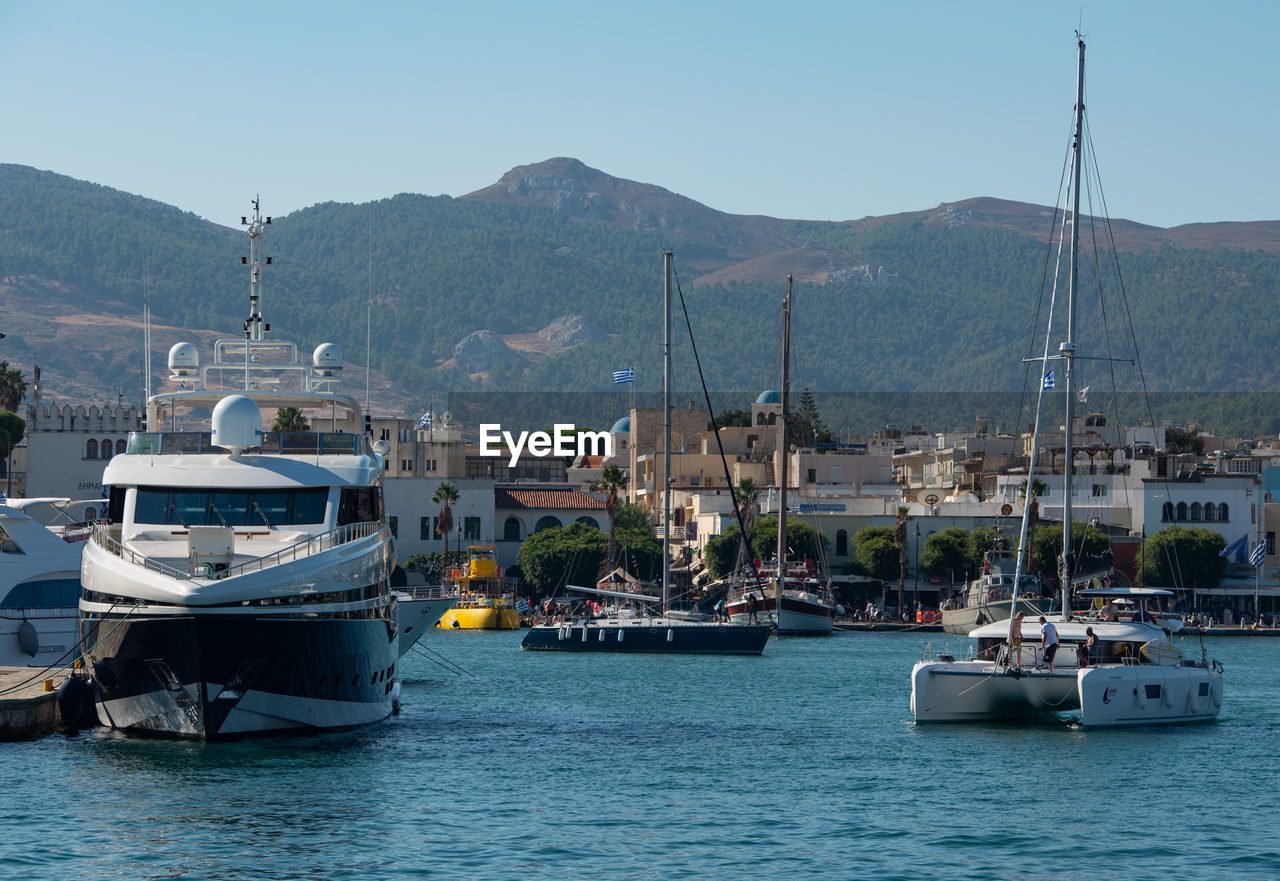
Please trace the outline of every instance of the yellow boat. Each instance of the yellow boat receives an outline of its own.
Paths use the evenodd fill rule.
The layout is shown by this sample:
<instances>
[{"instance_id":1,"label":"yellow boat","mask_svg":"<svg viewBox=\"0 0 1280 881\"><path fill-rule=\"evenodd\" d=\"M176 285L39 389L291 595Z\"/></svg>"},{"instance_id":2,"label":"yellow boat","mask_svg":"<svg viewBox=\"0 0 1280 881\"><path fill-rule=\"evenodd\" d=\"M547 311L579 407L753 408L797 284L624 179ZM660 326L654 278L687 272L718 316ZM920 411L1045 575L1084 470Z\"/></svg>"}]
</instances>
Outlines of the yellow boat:
<instances>
[{"instance_id":1,"label":"yellow boat","mask_svg":"<svg viewBox=\"0 0 1280 881\"><path fill-rule=\"evenodd\" d=\"M452 570L447 583L452 586L458 602L443 615L435 626L446 629L480 629L515 630L521 628L521 616L514 606L513 597L503 592L503 575L496 562L496 548L492 546L470 546L469 561L464 568Z\"/></svg>"}]
</instances>

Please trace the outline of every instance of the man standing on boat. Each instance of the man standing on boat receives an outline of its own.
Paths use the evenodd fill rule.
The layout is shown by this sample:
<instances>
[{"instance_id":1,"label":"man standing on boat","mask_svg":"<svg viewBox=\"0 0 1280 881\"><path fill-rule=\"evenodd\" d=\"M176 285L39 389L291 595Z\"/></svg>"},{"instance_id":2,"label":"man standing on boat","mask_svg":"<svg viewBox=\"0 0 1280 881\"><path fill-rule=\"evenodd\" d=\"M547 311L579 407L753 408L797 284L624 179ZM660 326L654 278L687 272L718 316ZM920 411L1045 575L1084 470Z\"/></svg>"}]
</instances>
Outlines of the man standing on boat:
<instances>
[{"instance_id":1,"label":"man standing on boat","mask_svg":"<svg viewBox=\"0 0 1280 881\"><path fill-rule=\"evenodd\" d=\"M1041 644L1043 655L1043 662L1050 674L1054 673L1053 663L1059 644L1059 639L1056 627L1042 615L1039 620L1041 627Z\"/></svg>"}]
</instances>

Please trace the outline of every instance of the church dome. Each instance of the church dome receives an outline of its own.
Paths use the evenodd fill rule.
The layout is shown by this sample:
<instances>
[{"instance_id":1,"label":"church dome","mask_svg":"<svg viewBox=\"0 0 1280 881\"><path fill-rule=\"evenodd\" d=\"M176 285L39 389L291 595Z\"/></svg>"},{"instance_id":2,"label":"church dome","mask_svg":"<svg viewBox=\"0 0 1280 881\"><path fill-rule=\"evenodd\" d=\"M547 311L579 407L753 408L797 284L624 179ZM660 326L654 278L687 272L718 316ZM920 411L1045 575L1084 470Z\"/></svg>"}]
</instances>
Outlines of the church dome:
<instances>
[{"instance_id":1,"label":"church dome","mask_svg":"<svg viewBox=\"0 0 1280 881\"><path fill-rule=\"evenodd\" d=\"M610 431L614 434L629 434L630 430L630 420L629 416L624 416L616 421Z\"/></svg>"},{"instance_id":2,"label":"church dome","mask_svg":"<svg viewBox=\"0 0 1280 881\"><path fill-rule=\"evenodd\" d=\"M764 390L757 398L755 403L760 404L770 404L781 403L780 393L775 390Z\"/></svg>"}]
</instances>

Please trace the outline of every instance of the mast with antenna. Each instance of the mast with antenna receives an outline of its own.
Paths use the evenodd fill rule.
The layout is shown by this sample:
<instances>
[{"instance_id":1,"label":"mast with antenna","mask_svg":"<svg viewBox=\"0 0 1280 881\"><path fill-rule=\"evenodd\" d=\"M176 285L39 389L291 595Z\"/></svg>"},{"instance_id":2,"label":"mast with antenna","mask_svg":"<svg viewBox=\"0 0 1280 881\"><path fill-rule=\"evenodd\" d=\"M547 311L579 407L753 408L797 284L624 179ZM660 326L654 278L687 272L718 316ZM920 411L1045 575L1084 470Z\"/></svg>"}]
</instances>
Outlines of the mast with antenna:
<instances>
[{"instance_id":1,"label":"mast with antenna","mask_svg":"<svg viewBox=\"0 0 1280 881\"><path fill-rule=\"evenodd\" d=\"M1073 434L1074 402L1073 380L1075 357L1076 303L1078 292L1079 220L1083 136L1085 42L1077 30L1078 55L1077 99L1075 109L1075 127L1073 141L1072 200L1069 280L1066 331L1066 340L1058 346L1065 373L1064 486L1063 539L1060 567L1062 614L1067 616L1071 580L1075 567L1072 539L1072 490L1074 463Z\"/></svg>"},{"instance_id":2,"label":"mast with antenna","mask_svg":"<svg viewBox=\"0 0 1280 881\"><path fill-rule=\"evenodd\" d=\"M260 307L262 276L262 266L271 264L271 258L262 256L262 239L265 225L271 224L271 217L262 218L260 211L260 197L256 195L252 202L254 208L251 220L242 215L242 225L246 225L250 238L250 254L248 258L242 257L242 264L248 264L251 270L250 313L243 326L245 341L244 363L245 367L244 387L246 391L250 390L250 367L252 342L260 342L264 340L264 332L270 329L269 324L264 325Z\"/></svg>"}]
</instances>

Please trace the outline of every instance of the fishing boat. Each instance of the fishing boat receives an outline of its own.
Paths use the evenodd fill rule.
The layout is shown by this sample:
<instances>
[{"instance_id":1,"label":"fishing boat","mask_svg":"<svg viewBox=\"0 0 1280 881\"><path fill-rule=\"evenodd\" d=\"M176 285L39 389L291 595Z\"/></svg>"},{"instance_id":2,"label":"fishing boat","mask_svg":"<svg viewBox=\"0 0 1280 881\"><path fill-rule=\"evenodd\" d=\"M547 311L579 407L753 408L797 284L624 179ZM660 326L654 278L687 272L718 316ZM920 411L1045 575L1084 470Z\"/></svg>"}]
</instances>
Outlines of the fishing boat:
<instances>
[{"instance_id":1,"label":"fishing boat","mask_svg":"<svg viewBox=\"0 0 1280 881\"><path fill-rule=\"evenodd\" d=\"M258 734L345 728L385 719L399 699L396 599L390 585L395 550L381 500L386 442L369 442L358 400L337 391L343 361L337 346L322 343L307 359L292 342L270 339L261 309L264 219L255 198L252 219L242 219L250 236L250 312L241 337L217 340L211 362L202 365L194 344L178 343L168 353L173 389L148 397L145 430L131 434L125 454L115 456L105 470L109 525L96 524L82 559L81 630L92 669L98 715L103 723L125 731L213 741Z\"/></svg>"},{"instance_id":2,"label":"fishing boat","mask_svg":"<svg viewBox=\"0 0 1280 881\"><path fill-rule=\"evenodd\" d=\"M452 569L446 582L446 590L454 599L454 605L443 614L435 626L444 629L518 630L522 625L522 616L517 609L511 592L504 589L504 575L496 560L496 547L489 545L477 545L468 548L468 560L465 566Z\"/></svg>"},{"instance_id":3,"label":"fishing boat","mask_svg":"<svg viewBox=\"0 0 1280 881\"><path fill-rule=\"evenodd\" d=\"M741 577L730 583L725 601L730 620L741 623L764 621L773 625L779 635L831 635L837 608L829 583L816 578L813 564L795 566L786 564L789 553L786 540L787 506L790 330L792 299L792 280L789 276L783 308L782 412L778 422L778 440L779 510L775 560L769 570L763 572L754 562L742 572Z\"/></svg>"},{"instance_id":4,"label":"fishing boat","mask_svg":"<svg viewBox=\"0 0 1280 881\"><path fill-rule=\"evenodd\" d=\"M970 582L962 598L943 605L940 613L943 632L964 635L985 624L1009 620L1012 615L1016 561L1016 553L1007 549L998 549L985 552L982 574ZM1028 614L1046 614L1052 610L1053 602L1051 598L1041 597L1040 579L1023 573L1018 583L1019 607Z\"/></svg>"},{"instance_id":5,"label":"fishing boat","mask_svg":"<svg viewBox=\"0 0 1280 881\"><path fill-rule=\"evenodd\" d=\"M701 616L674 613L670 610L671 590L670 544L671 504L669 491L663 491L663 513L662 588L660 596L595 588L573 588L578 591L616 601L615 607L603 616L585 613L535 625L529 629L522 641L522 650L547 651L761 655L772 631L769 625L698 620ZM664 256L664 400L663 487L670 487L671 457L671 348L672 251L665 251Z\"/></svg>"},{"instance_id":6,"label":"fishing boat","mask_svg":"<svg viewBox=\"0 0 1280 881\"><path fill-rule=\"evenodd\" d=\"M1160 603L1172 595L1168 590L1105 588L1077 592L1084 599L1124 599L1137 609L1126 621L1090 606L1086 614L1071 613L1071 589L1076 572L1072 533L1072 499L1074 392L1072 385L1077 355L1075 324L1079 239L1080 193L1081 155L1084 144L1084 40L1078 36L1078 70L1072 154L1072 197L1070 245L1066 339L1051 358L1048 334L1041 358L1040 402L1051 385L1048 363L1061 362L1066 388L1063 540L1059 574L1062 614L1023 619L1015 614L1023 607L1019 594L1028 554L1030 504L1024 509L1012 586L1013 620L981 626L969 635L978 641L976 653L962 660L928 645L912 670L910 708L917 723L1033 719L1078 712L1082 727L1120 727L1211 722L1220 714L1223 696L1223 668L1202 649L1200 658L1186 657L1170 638L1180 627L1180 621L1161 612ZM1041 411L1038 403L1029 474L1035 474ZM1056 656L1043 654L1032 639L1050 642L1055 631L1060 644Z\"/></svg>"},{"instance_id":7,"label":"fishing boat","mask_svg":"<svg viewBox=\"0 0 1280 881\"><path fill-rule=\"evenodd\" d=\"M74 501L66 498L35 498L0 501L0 667L34 666L55 668L70 665L79 657L78 609L81 553L103 500Z\"/></svg>"}]
</instances>

